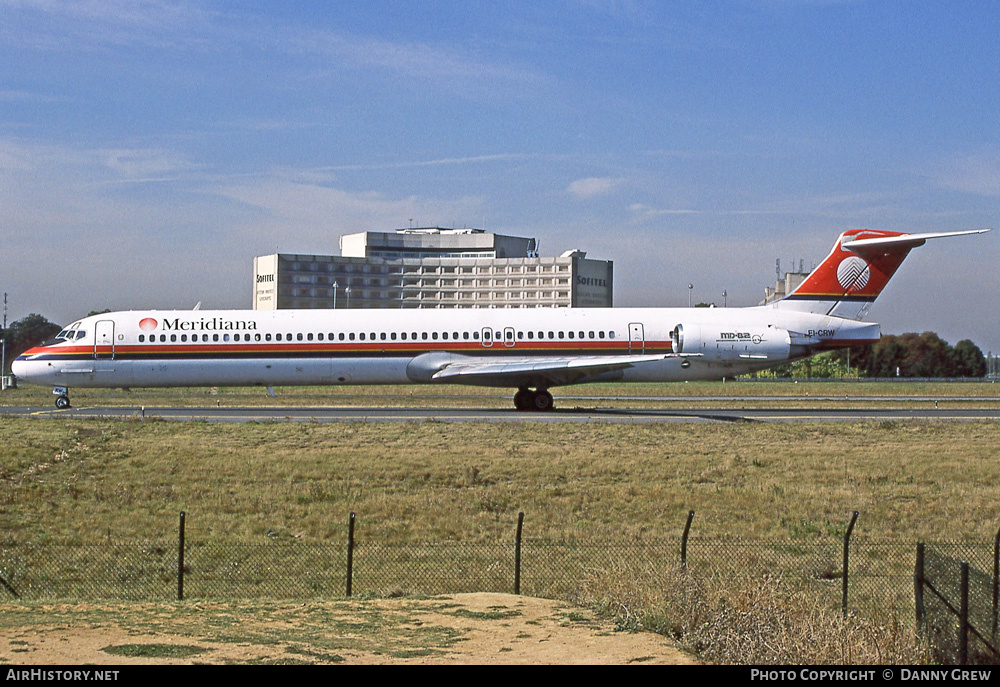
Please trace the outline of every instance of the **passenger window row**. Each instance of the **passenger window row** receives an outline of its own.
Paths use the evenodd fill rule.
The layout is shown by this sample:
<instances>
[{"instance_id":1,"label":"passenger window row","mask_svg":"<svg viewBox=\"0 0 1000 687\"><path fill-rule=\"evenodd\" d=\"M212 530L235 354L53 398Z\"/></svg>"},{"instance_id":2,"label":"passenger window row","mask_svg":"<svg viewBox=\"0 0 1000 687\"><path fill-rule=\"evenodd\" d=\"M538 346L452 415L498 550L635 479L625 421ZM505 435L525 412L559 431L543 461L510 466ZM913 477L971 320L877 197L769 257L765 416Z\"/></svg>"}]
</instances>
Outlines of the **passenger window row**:
<instances>
[{"instance_id":1,"label":"passenger window row","mask_svg":"<svg viewBox=\"0 0 1000 687\"><path fill-rule=\"evenodd\" d=\"M436 332L376 332L304 333L270 333L180 334L138 335L138 343L188 343L268 342L361 341L424 341L429 340L480 341L480 332ZM614 331L536 331L517 331L516 340L593 340L615 339ZM504 340L504 332L485 329L482 336L483 341Z\"/></svg>"}]
</instances>

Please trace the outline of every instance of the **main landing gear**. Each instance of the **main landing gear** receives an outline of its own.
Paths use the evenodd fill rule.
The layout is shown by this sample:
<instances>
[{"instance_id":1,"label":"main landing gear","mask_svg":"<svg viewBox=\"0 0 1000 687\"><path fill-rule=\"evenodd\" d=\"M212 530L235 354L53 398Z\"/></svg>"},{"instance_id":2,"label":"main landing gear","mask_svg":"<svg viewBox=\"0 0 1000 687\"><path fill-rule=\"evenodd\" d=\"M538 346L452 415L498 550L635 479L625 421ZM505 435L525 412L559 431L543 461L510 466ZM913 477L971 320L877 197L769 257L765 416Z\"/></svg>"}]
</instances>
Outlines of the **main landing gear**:
<instances>
[{"instance_id":1,"label":"main landing gear","mask_svg":"<svg viewBox=\"0 0 1000 687\"><path fill-rule=\"evenodd\" d=\"M67 388L63 387L54 387L53 392L56 396L55 404L56 408L62 410L70 408L71 406Z\"/></svg>"},{"instance_id":2,"label":"main landing gear","mask_svg":"<svg viewBox=\"0 0 1000 687\"><path fill-rule=\"evenodd\" d=\"M533 391L525 387L521 387L514 396L514 402L515 406L518 411L551 411L554 407L553 396L546 389L542 388Z\"/></svg>"}]
</instances>

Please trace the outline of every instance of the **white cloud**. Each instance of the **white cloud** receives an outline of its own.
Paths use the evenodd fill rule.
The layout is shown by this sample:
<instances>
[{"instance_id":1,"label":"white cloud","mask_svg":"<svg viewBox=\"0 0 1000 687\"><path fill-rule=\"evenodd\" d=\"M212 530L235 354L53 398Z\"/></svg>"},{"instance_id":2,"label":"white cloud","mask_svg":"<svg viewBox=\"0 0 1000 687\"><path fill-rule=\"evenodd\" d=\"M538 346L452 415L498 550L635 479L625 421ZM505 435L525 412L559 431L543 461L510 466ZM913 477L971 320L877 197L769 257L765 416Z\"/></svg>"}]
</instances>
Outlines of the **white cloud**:
<instances>
[{"instance_id":1,"label":"white cloud","mask_svg":"<svg viewBox=\"0 0 1000 687\"><path fill-rule=\"evenodd\" d=\"M622 179L603 177L591 177L576 180L569 184L567 191L578 199L585 199L609 194L622 183Z\"/></svg>"},{"instance_id":2,"label":"white cloud","mask_svg":"<svg viewBox=\"0 0 1000 687\"><path fill-rule=\"evenodd\" d=\"M987 153L979 153L955 159L945 163L933 175L934 180L941 188L990 197L1000 197L1000 156Z\"/></svg>"}]
</instances>

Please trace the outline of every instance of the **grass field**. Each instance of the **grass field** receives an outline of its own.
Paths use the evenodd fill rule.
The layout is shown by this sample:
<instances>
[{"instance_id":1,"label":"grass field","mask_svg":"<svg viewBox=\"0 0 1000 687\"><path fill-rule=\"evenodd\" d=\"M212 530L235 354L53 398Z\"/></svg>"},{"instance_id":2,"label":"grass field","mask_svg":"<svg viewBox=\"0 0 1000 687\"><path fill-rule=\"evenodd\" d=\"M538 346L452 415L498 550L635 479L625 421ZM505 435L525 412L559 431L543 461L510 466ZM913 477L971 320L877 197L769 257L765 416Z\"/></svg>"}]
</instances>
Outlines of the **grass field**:
<instances>
[{"instance_id":1,"label":"grass field","mask_svg":"<svg viewBox=\"0 0 1000 687\"><path fill-rule=\"evenodd\" d=\"M842 532L852 511L861 511L858 533L933 539L990 538L997 529L1000 427L992 423L915 423L664 425L557 425L413 423L387 424L257 423L237 426L202 423L5 419L0 420L0 507L6 535L21 539L119 537L142 537L173 529L178 511L189 512L193 528L205 536L253 537L276 532L311 539L341 538L348 512L358 512L359 524L374 536L424 540L474 540L508 535L520 510L527 514L527 534L541 537L672 536L683 526L688 509L697 510L696 534L779 537Z\"/></svg>"},{"instance_id":2,"label":"grass field","mask_svg":"<svg viewBox=\"0 0 1000 687\"><path fill-rule=\"evenodd\" d=\"M1000 427L995 423L875 422L807 424L736 424L663 425L403 423L397 424L256 423L237 425L148 421L0 419L0 515L6 540L19 542L127 540L174 536L179 511L187 512L190 539L343 541L349 512L358 513L358 537L364 540L481 542L512 539L518 511L526 513L524 537L558 539L635 539L680 536L688 510L696 510L693 536L775 538L808 541L842 535L853 510L861 513L854 536L886 537L905 541L966 540L990 543L1000 523L998 502ZM622 400L642 396L748 396L744 403L767 403L769 396L835 397L845 394L861 403L910 393L969 403L997 403L994 384L740 383L573 388L571 392ZM270 400L258 390L94 392L74 394L74 403L204 404L211 399L238 405L286 403L316 405L362 402L394 405L415 390L414 403L427 403L427 388L377 389L390 395L370 396L360 389L297 390ZM595 576L586 599L612 615L628 607L624 626L648 626L710 647L732 646L697 637L685 624L710 612L691 601L679 611L634 570L631 587ZM449 388L437 390L432 403L509 404L507 392ZM799 604L778 596L749 599L747 586L725 592L724 609L740 598L764 613L776 603ZM50 404L48 390L20 390L0 396L7 405ZM897 660L915 660L911 645L894 630L886 643L901 644ZM777 631L789 633L812 609L796 611ZM685 617L664 620L664 609L673 607ZM816 660L814 655L792 653L790 660ZM831 661L849 658L842 652L828 655ZM766 660L748 650L746 660ZM849 641L833 632L833 643ZM706 595L719 597L718 584Z\"/></svg>"}]
</instances>

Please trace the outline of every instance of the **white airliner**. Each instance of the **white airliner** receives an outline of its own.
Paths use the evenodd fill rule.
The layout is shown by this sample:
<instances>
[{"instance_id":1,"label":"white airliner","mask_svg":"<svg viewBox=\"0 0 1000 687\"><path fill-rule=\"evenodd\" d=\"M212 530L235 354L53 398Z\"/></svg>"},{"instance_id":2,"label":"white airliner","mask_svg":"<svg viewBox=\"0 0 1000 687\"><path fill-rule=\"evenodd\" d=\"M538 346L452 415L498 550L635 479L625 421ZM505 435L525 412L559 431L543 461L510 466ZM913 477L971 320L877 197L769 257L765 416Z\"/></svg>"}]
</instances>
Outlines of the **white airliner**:
<instances>
[{"instance_id":1,"label":"white airliner","mask_svg":"<svg viewBox=\"0 0 1000 687\"><path fill-rule=\"evenodd\" d=\"M69 387L129 387L447 383L514 388L516 409L545 411L553 408L552 387L598 381L642 382L721 379L777 366L825 351L879 341L879 325L860 321L910 250L929 239L990 231L986 230L915 234L868 230L849 230L839 237L828 257L791 294L773 303L747 308L471 309L427 310L128 311L94 315L72 323L52 340L25 352L14 361L11 371L24 383L53 384L57 408L69 408Z\"/></svg>"}]
</instances>

